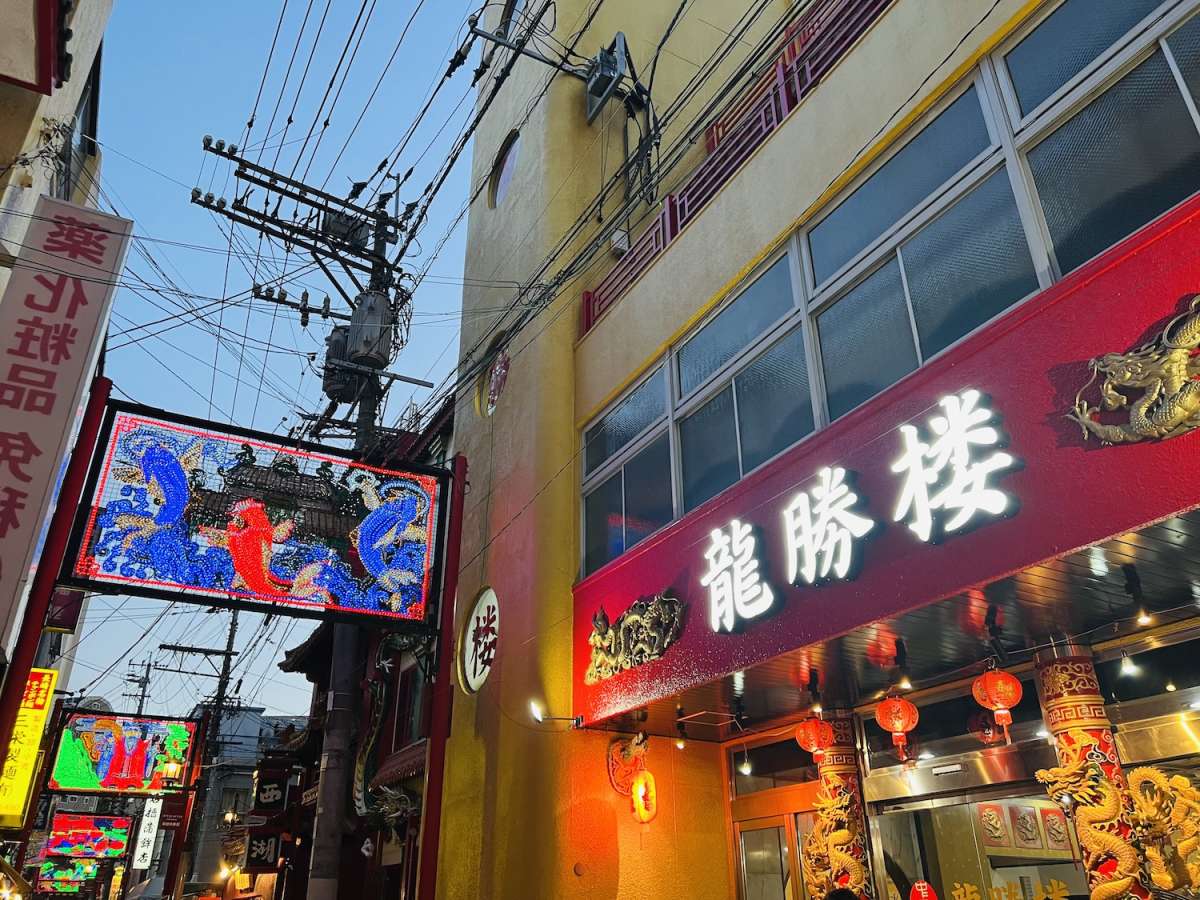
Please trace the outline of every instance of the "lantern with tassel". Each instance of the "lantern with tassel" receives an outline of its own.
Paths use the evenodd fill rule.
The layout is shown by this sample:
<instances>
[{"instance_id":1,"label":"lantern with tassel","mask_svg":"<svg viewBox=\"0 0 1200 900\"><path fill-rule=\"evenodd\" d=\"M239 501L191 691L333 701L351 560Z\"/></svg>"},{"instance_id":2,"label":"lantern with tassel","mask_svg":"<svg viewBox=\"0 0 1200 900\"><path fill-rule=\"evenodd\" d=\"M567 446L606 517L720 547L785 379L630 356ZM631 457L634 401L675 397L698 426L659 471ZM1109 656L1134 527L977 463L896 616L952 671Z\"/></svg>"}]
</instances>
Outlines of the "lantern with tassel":
<instances>
[{"instance_id":1,"label":"lantern with tassel","mask_svg":"<svg viewBox=\"0 0 1200 900\"><path fill-rule=\"evenodd\" d=\"M876 709L876 720L880 727L891 733L893 742L902 761L907 759L907 733L915 728L919 720L919 711L915 705L903 697L892 695L881 702Z\"/></svg>"},{"instance_id":2,"label":"lantern with tassel","mask_svg":"<svg viewBox=\"0 0 1200 900\"><path fill-rule=\"evenodd\" d=\"M975 700L982 706L993 711L996 723L1003 729L1006 743L1011 743L1008 729L1012 722L1011 709L1021 702L1023 691L1022 684L1016 677L1002 670L991 668L973 681L972 692Z\"/></svg>"},{"instance_id":3,"label":"lantern with tassel","mask_svg":"<svg viewBox=\"0 0 1200 900\"><path fill-rule=\"evenodd\" d=\"M810 753L819 765L822 761L826 751L832 744L835 737L831 723L815 717L811 717L804 720L797 725L794 734L796 740L800 747Z\"/></svg>"},{"instance_id":4,"label":"lantern with tassel","mask_svg":"<svg viewBox=\"0 0 1200 900\"><path fill-rule=\"evenodd\" d=\"M642 824L646 824L653 820L657 813L657 793L655 780L651 772L646 769L641 769L634 777L631 784L631 804L634 817Z\"/></svg>"}]
</instances>

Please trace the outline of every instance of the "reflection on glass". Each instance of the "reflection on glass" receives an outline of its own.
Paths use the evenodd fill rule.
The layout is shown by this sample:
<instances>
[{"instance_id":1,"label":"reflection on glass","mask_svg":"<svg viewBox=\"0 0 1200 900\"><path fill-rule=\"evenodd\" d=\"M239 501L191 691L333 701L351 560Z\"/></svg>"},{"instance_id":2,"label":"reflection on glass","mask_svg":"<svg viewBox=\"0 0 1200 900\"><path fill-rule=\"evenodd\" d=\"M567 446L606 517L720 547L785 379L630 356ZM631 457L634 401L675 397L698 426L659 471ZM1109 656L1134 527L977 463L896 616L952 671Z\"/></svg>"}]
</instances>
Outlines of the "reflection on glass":
<instances>
[{"instance_id":1,"label":"reflection on glass","mask_svg":"<svg viewBox=\"0 0 1200 900\"><path fill-rule=\"evenodd\" d=\"M670 521L673 514L671 487L669 446L668 436L664 434L624 465L625 515L625 550L629 549Z\"/></svg>"},{"instance_id":2,"label":"reflection on glass","mask_svg":"<svg viewBox=\"0 0 1200 900\"><path fill-rule=\"evenodd\" d=\"M741 831L743 882L743 900L795 900L791 883L785 832L783 826Z\"/></svg>"},{"instance_id":3,"label":"reflection on glass","mask_svg":"<svg viewBox=\"0 0 1200 900\"><path fill-rule=\"evenodd\" d=\"M585 497L585 541L584 564L585 574L591 573L624 552L622 496L622 473L618 471Z\"/></svg>"},{"instance_id":4,"label":"reflection on glass","mask_svg":"<svg viewBox=\"0 0 1200 900\"><path fill-rule=\"evenodd\" d=\"M743 469L747 473L796 442L813 430L814 424L802 330L797 328L778 342L736 376L735 380L738 402L739 431L741 440Z\"/></svg>"},{"instance_id":5,"label":"reflection on glass","mask_svg":"<svg viewBox=\"0 0 1200 900\"><path fill-rule=\"evenodd\" d=\"M915 880L930 881L939 897L1006 898L1033 900L1037 897L1088 897L1087 877L1075 863L1079 851L1072 824L1058 805L1041 793L1028 796L958 804L883 814L876 821L888 897L907 898Z\"/></svg>"}]
</instances>

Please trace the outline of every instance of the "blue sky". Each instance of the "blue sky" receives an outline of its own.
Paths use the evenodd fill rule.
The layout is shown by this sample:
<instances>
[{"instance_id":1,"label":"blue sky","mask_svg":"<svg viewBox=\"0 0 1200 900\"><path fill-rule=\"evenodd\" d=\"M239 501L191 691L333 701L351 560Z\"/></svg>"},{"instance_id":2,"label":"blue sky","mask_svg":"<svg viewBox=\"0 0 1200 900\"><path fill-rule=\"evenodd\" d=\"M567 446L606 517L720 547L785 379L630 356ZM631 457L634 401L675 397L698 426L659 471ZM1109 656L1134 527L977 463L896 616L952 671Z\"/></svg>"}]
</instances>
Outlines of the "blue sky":
<instances>
[{"instance_id":1,"label":"blue sky","mask_svg":"<svg viewBox=\"0 0 1200 900\"><path fill-rule=\"evenodd\" d=\"M189 202L192 185L232 199L235 190L228 165L200 148L205 133L241 145L251 157L289 172L305 148L295 173L341 196L395 148L465 35L465 19L478 0L367 0L368 24L332 112L316 113L361 8L351 0L167 3L123 0L116 3L103 48L99 135L103 156L101 205L133 219L148 259L131 247L123 282L149 284L151 288L118 290L110 334L107 372L123 397L188 414L284 434L297 421L296 410L316 411L323 406L318 368L327 327L316 315L304 330L293 313L244 296L254 278L262 282L303 263L244 231L230 255L228 239L212 215ZM93 600L69 688L104 696L121 709L128 662L179 663L156 649L160 642L223 645L230 614L178 604L160 619L165 603L154 600L99 596ZM455 362L465 227L461 223L430 265L431 276L416 293L411 339L392 370L439 382ZM307 711L308 684L275 668L283 648L299 643L314 627L308 620L283 619L265 627L259 615L241 614L237 645L242 698L282 714ZM415 199L445 157L472 111L471 61L444 87L400 158L395 171L416 170L401 190L401 201ZM460 210L469 192L467 151L442 190L425 227L414 263L419 268ZM212 679L153 672L148 710L183 714L216 683ZM318 270L287 282L293 298L307 287L315 303L327 294L342 303ZM388 397L384 424L393 424L410 399L423 402L429 392L402 386ZM353 137L345 142L416 7L420 9ZM248 140L244 139L283 4L283 20ZM202 669L193 658L180 668ZM295 102L294 124L285 124Z\"/></svg>"}]
</instances>

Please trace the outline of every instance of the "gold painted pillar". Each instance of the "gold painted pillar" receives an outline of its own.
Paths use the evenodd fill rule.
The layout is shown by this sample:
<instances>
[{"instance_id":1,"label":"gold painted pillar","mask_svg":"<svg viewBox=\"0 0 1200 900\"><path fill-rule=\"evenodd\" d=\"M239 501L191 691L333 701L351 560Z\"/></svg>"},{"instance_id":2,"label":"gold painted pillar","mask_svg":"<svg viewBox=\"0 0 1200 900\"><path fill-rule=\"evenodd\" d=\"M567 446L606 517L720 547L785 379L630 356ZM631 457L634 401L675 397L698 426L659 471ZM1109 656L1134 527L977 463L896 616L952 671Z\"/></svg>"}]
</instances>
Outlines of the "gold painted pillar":
<instances>
[{"instance_id":1,"label":"gold painted pillar","mask_svg":"<svg viewBox=\"0 0 1200 900\"><path fill-rule=\"evenodd\" d=\"M1093 897L1150 896L1143 881L1141 857L1132 842L1131 801L1090 651L1068 643L1040 653L1036 657L1037 688L1045 722L1054 740L1059 766L1036 772L1037 779L1046 785L1050 797L1066 807L1074 822Z\"/></svg>"},{"instance_id":2,"label":"gold painted pillar","mask_svg":"<svg viewBox=\"0 0 1200 900\"><path fill-rule=\"evenodd\" d=\"M846 887L869 899L873 892L866 838L867 829L854 727L854 716L848 712L835 712L825 716L833 731L833 742L818 762L820 787L816 804L816 820L813 830L802 842L802 860L806 884L810 896L821 897L832 887Z\"/></svg>"}]
</instances>

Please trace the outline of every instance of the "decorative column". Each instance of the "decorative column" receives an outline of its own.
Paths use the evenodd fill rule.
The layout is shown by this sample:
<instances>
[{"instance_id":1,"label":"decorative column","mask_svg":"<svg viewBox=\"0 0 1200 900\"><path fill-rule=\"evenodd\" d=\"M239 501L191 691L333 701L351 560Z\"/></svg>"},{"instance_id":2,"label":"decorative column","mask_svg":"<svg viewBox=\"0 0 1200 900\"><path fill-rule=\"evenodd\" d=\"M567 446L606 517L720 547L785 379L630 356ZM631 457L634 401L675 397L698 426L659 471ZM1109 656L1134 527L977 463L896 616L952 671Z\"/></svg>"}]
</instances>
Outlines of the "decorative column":
<instances>
[{"instance_id":1,"label":"decorative column","mask_svg":"<svg viewBox=\"0 0 1200 900\"><path fill-rule=\"evenodd\" d=\"M1059 766L1036 772L1037 779L1047 786L1048 795L1067 809L1074 822L1092 895L1150 897L1143 879L1142 858L1133 843L1132 804L1090 652L1085 648L1068 644L1039 653L1036 659L1037 683L1044 720L1053 737Z\"/></svg>"},{"instance_id":2,"label":"decorative column","mask_svg":"<svg viewBox=\"0 0 1200 900\"><path fill-rule=\"evenodd\" d=\"M824 716L832 728L833 740L817 761L820 786L815 804L816 820L813 830L802 842L802 861L806 885L811 896L820 897L834 887L847 887L861 897L870 898L873 892L866 841L866 823L852 713L837 712Z\"/></svg>"}]
</instances>

